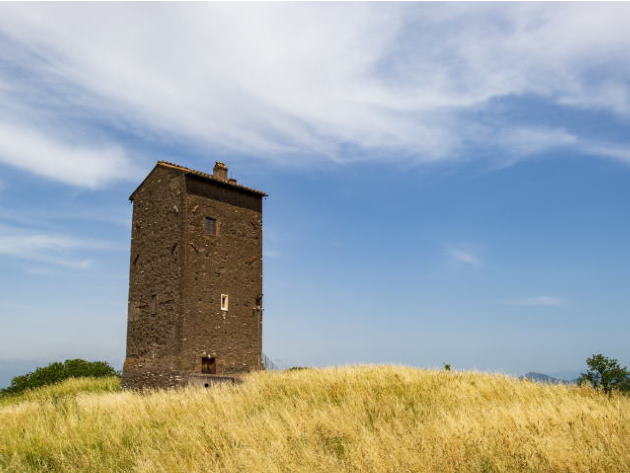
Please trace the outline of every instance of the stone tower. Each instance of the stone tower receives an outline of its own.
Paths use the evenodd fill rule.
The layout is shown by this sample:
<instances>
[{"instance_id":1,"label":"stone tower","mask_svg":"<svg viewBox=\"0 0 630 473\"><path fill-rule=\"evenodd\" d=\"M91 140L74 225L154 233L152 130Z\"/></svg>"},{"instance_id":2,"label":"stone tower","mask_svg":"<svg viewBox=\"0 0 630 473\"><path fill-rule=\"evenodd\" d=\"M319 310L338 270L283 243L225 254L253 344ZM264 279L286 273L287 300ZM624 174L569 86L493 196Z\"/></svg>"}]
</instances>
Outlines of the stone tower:
<instances>
[{"instance_id":1,"label":"stone tower","mask_svg":"<svg viewBox=\"0 0 630 473\"><path fill-rule=\"evenodd\" d=\"M262 208L263 192L238 184L236 180L228 178L228 168L222 163L216 162L212 175L160 160L130 197L133 207L127 339L127 349L122 382L124 388L166 387L190 384L209 384L227 375L262 369Z\"/></svg>"}]
</instances>

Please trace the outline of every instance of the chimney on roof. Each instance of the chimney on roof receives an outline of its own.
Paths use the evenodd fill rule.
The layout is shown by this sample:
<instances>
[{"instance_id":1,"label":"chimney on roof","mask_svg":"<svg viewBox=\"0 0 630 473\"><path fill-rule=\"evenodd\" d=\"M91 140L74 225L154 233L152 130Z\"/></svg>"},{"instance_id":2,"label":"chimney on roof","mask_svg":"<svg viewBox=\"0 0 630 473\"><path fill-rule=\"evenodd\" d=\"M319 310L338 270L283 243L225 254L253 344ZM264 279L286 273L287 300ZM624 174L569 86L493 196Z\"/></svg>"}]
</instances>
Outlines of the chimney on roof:
<instances>
[{"instance_id":1,"label":"chimney on roof","mask_svg":"<svg viewBox=\"0 0 630 473\"><path fill-rule=\"evenodd\" d=\"M214 177L221 180L228 180L228 169L225 163L216 161L214 166L213 173L213 177Z\"/></svg>"}]
</instances>

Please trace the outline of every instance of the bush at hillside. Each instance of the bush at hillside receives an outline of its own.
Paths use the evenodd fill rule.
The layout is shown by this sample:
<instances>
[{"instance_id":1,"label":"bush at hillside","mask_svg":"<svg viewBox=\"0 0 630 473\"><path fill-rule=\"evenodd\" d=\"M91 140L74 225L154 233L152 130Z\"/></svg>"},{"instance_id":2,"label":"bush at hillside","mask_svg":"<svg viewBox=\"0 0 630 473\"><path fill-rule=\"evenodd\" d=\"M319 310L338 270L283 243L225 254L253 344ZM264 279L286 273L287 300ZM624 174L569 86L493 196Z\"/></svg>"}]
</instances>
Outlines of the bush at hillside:
<instances>
[{"instance_id":1,"label":"bush at hillside","mask_svg":"<svg viewBox=\"0 0 630 473\"><path fill-rule=\"evenodd\" d=\"M589 384L594 388L600 390L609 395L615 390L630 393L630 372L626 367L622 367L617 360L605 356L601 354L595 354L586 360L588 370L579 377L578 384Z\"/></svg>"},{"instance_id":2,"label":"bush at hillside","mask_svg":"<svg viewBox=\"0 0 630 473\"><path fill-rule=\"evenodd\" d=\"M56 362L52 363L47 366L38 368L31 372L21 376L14 377L8 387L0 391L0 395L16 394L26 390L57 383L69 378L86 377L105 377L118 376L118 372L106 362L100 361L92 362L80 359L73 359L62 362Z\"/></svg>"}]
</instances>

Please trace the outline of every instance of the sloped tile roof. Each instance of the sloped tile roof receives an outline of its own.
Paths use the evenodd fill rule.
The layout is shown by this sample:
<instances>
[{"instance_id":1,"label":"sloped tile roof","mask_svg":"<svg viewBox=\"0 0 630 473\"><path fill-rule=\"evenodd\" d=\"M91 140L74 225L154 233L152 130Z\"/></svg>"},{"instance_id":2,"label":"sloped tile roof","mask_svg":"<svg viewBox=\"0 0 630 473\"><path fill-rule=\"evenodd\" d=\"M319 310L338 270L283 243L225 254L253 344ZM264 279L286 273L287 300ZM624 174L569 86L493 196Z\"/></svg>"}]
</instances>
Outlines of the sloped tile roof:
<instances>
[{"instance_id":1,"label":"sloped tile roof","mask_svg":"<svg viewBox=\"0 0 630 473\"><path fill-rule=\"evenodd\" d=\"M165 161L158 161L156 165L166 167L180 171L184 173L194 175L210 181L219 183L223 185L259 195L266 198L267 194L259 190L238 184L238 183L227 180L220 179L210 174ZM133 201L133 196L137 190L141 187L144 182L144 180L128 198Z\"/></svg>"}]
</instances>

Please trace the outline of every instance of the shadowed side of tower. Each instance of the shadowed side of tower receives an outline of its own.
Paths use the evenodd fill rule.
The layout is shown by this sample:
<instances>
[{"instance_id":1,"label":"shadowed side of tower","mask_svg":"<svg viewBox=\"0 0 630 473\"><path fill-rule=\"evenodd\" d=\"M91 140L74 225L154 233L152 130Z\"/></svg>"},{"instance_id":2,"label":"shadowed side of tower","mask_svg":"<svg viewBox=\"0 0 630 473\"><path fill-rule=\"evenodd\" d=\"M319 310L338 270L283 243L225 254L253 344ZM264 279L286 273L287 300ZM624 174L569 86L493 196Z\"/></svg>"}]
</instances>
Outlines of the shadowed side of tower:
<instances>
[{"instance_id":1,"label":"shadowed side of tower","mask_svg":"<svg viewBox=\"0 0 630 473\"><path fill-rule=\"evenodd\" d=\"M229 179L227 166L217 162L212 175L166 162L159 162L131 196L133 206L127 344L127 354L123 369L123 388L164 387L205 383L204 379L262 369L262 201L265 193L240 185L233 179Z\"/></svg>"}]
</instances>

